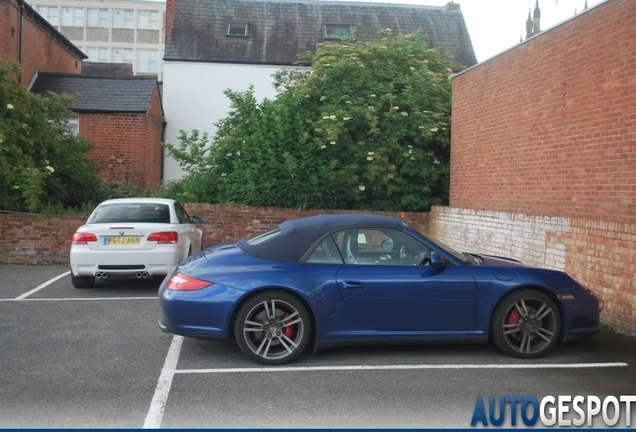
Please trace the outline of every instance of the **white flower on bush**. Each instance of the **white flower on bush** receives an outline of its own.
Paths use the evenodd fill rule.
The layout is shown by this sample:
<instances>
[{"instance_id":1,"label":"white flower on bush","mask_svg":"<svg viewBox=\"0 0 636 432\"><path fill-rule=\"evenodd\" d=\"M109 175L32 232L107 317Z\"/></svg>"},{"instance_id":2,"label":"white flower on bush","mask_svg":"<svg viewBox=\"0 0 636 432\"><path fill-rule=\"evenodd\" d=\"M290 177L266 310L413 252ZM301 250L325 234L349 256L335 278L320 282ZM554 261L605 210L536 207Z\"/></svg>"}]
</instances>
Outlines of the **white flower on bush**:
<instances>
[{"instance_id":1,"label":"white flower on bush","mask_svg":"<svg viewBox=\"0 0 636 432\"><path fill-rule=\"evenodd\" d=\"M364 191L366 189L364 185L360 185L359 187L358 185L358 189L361 191Z\"/></svg>"},{"instance_id":2,"label":"white flower on bush","mask_svg":"<svg viewBox=\"0 0 636 432\"><path fill-rule=\"evenodd\" d=\"M14 109L14 106L11 104L7 104L7 109Z\"/></svg>"},{"instance_id":3,"label":"white flower on bush","mask_svg":"<svg viewBox=\"0 0 636 432\"><path fill-rule=\"evenodd\" d=\"M47 170L51 173L55 172L55 169L52 167L47 165L45 168Z\"/></svg>"}]
</instances>

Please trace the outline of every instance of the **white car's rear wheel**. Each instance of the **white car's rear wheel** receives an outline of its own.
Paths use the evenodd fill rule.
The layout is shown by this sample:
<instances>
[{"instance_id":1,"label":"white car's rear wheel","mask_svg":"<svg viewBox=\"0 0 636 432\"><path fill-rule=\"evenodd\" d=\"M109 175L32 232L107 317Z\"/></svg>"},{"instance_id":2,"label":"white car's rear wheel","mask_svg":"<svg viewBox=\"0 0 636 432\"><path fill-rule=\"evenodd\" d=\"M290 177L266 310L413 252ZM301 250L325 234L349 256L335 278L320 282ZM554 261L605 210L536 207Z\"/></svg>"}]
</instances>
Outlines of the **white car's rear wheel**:
<instances>
[{"instance_id":1,"label":"white car's rear wheel","mask_svg":"<svg viewBox=\"0 0 636 432\"><path fill-rule=\"evenodd\" d=\"M71 279L72 285L76 288L89 288L93 287L95 279L94 277L90 276L76 276L71 273Z\"/></svg>"}]
</instances>

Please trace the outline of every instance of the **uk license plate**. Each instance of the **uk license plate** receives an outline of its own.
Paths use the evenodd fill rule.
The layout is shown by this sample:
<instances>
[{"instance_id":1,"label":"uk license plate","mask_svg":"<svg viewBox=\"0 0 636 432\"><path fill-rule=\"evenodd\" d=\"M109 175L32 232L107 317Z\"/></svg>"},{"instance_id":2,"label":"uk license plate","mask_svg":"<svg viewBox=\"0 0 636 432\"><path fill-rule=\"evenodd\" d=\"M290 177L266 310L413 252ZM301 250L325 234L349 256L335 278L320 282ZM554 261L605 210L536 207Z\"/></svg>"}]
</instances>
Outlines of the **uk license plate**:
<instances>
[{"instance_id":1,"label":"uk license plate","mask_svg":"<svg viewBox=\"0 0 636 432\"><path fill-rule=\"evenodd\" d=\"M104 244L109 246L116 245L139 245L141 238L138 236L120 236L116 237L104 237Z\"/></svg>"}]
</instances>

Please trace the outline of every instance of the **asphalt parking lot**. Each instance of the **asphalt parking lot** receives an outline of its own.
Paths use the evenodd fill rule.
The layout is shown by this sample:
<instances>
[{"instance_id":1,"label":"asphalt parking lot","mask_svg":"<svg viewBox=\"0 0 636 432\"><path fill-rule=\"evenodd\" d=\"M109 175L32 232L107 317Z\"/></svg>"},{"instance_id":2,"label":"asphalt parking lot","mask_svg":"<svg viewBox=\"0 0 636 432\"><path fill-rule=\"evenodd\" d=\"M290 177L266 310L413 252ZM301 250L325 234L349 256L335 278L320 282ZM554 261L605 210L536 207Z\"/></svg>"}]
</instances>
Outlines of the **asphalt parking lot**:
<instances>
[{"instance_id":1,"label":"asphalt parking lot","mask_svg":"<svg viewBox=\"0 0 636 432\"><path fill-rule=\"evenodd\" d=\"M478 397L487 405L489 396L533 396L540 401L546 396L575 395L605 397L636 394L636 340L606 330L591 338L568 343L537 360L519 360L505 356L491 345L439 345L336 348L303 355L297 362L281 367L264 368L244 358L234 343L186 339L161 333L156 323L161 316L156 294L160 280L141 281L110 278L91 289L73 289L67 266L0 266L0 428L387 428L470 427ZM616 426L628 426L625 403ZM592 426L604 427L602 414L592 417ZM631 428L636 422L636 402L631 404ZM563 415L565 421L577 418L571 409ZM503 425L509 425L512 415L509 410Z\"/></svg>"}]
</instances>

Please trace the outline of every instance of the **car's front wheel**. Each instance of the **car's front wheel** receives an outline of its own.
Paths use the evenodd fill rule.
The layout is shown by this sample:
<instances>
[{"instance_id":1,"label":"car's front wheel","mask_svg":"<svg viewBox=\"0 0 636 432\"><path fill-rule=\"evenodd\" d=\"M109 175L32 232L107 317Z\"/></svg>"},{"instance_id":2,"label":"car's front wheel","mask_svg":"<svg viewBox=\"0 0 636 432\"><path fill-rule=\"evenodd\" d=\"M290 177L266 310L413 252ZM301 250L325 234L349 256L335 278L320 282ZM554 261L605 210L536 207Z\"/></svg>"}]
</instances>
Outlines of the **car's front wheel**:
<instances>
[{"instance_id":1,"label":"car's front wheel","mask_svg":"<svg viewBox=\"0 0 636 432\"><path fill-rule=\"evenodd\" d=\"M281 364L292 361L301 355L309 341L311 332L311 320L306 308L300 300L292 295L282 291L274 290L258 294L248 300L238 311L235 323L235 336L238 346L245 355L258 363L270 365Z\"/></svg>"},{"instance_id":2,"label":"car's front wheel","mask_svg":"<svg viewBox=\"0 0 636 432\"><path fill-rule=\"evenodd\" d=\"M76 276L71 273L71 279L72 285L76 288L89 288L93 286L94 284L95 278L91 276Z\"/></svg>"},{"instance_id":3,"label":"car's front wheel","mask_svg":"<svg viewBox=\"0 0 636 432\"><path fill-rule=\"evenodd\" d=\"M493 314L491 330L494 343L507 354L519 358L536 358L546 353L557 343L560 334L561 322L559 310L553 301L547 295L535 290L527 289L514 292L505 297L496 308Z\"/></svg>"}]
</instances>

